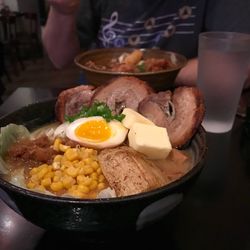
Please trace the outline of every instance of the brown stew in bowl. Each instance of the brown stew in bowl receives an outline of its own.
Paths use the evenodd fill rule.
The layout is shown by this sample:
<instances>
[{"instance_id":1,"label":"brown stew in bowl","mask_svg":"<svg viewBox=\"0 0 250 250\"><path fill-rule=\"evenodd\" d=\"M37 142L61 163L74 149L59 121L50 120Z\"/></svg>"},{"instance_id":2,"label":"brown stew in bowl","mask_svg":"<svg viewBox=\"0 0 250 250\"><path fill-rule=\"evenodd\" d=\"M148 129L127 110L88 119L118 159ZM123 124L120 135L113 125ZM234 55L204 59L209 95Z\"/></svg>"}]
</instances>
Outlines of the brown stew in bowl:
<instances>
[{"instance_id":1,"label":"brown stew in bowl","mask_svg":"<svg viewBox=\"0 0 250 250\"><path fill-rule=\"evenodd\" d=\"M127 72L136 73L151 72L155 72L159 71L166 70L174 66L176 66L169 59L163 58L150 58L144 59L143 56L143 52L140 50L134 50L133 52L129 53L124 53L120 56L117 58L113 58L108 65L101 65L97 64L93 61L89 61L85 63L85 66L89 67L91 69L113 72Z\"/></svg>"}]
</instances>

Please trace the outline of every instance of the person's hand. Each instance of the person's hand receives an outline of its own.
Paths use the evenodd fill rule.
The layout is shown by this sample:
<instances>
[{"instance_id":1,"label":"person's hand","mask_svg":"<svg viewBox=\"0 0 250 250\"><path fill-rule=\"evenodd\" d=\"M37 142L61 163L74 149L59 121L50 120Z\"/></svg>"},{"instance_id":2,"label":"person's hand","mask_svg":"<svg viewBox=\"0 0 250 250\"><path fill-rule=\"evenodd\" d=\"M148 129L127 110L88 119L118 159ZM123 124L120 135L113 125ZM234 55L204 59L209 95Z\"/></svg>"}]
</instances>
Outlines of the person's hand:
<instances>
[{"instance_id":1,"label":"person's hand","mask_svg":"<svg viewBox=\"0 0 250 250\"><path fill-rule=\"evenodd\" d=\"M193 58L193 59L188 60L188 62L186 66L181 69L177 76L175 80L175 85L178 86L184 86L182 85L189 86L195 86L197 82L197 76L198 62L197 58Z\"/></svg>"},{"instance_id":2,"label":"person's hand","mask_svg":"<svg viewBox=\"0 0 250 250\"><path fill-rule=\"evenodd\" d=\"M244 84L244 89L250 89L250 67L248 70L248 76Z\"/></svg>"},{"instance_id":3,"label":"person's hand","mask_svg":"<svg viewBox=\"0 0 250 250\"><path fill-rule=\"evenodd\" d=\"M79 6L80 2L80 0L48 0L48 2L53 9L60 13L65 15L69 15L74 14L77 10Z\"/></svg>"}]
</instances>

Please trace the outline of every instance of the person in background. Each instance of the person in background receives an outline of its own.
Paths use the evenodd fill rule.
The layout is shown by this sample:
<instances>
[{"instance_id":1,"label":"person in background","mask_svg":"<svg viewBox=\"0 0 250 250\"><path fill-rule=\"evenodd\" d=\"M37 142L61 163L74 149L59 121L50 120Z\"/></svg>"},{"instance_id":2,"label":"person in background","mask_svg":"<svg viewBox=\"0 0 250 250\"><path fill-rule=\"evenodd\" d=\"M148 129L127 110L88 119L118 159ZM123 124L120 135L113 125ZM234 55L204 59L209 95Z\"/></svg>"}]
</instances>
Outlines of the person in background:
<instances>
[{"instance_id":1,"label":"person in background","mask_svg":"<svg viewBox=\"0 0 250 250\"><path fill-rule=\"evenodd\" d=\"M73 61L73 59L81 49L114 47L151 48L158 48L177 52L184 55L189 59L188 63L179 73L176 79L176 84L195 85L197 78L197 59L198 37L199 33L206 31L235 31L245 33L250 33L250 24L249 20L250 6L250 1L224 0L182 0L176 1L152 0L119 0L115 1L109 0L49 0L50 8L47 22L43 34L43 42L49 57L56 67L61 68Z\"/></svg>"}]
</instances>

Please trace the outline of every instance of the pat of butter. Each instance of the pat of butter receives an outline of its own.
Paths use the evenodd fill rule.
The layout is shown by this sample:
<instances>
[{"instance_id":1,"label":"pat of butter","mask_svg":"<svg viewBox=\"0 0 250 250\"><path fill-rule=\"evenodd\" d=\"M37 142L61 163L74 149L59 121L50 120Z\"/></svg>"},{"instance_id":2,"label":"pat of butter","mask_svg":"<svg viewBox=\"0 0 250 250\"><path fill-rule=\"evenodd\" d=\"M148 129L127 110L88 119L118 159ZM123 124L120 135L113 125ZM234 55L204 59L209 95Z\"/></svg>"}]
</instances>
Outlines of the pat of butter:
<instances>
[{"instance_id":1,"label":"pat of butter","mask_svg":"<svg viewBox=\"0 0 250 250\"><path fill-rule=\"evenodd\" d=\"M122 113L123 115L124 113L125 117L122 121L122 123L126 128L130 129L135 122L136 124L136 122L145 124L154 125L154 123L143 116L137 112L129 108L125 108Z\"/></svg>"},{"instance_id":2,"label":"pat of butter","mask_svg":"<svg viewBox=\"0 0 250 250\"><path fill-rule=\"evenodd\" d=\"M128 134L129 146L141 153L145 154L148 158L153 159L165 159L168 155L171 152L172 148L167 132L166 128L160 127L153 125L138 123L134 123L131 128Z\"/></svg>"}]
</instances>

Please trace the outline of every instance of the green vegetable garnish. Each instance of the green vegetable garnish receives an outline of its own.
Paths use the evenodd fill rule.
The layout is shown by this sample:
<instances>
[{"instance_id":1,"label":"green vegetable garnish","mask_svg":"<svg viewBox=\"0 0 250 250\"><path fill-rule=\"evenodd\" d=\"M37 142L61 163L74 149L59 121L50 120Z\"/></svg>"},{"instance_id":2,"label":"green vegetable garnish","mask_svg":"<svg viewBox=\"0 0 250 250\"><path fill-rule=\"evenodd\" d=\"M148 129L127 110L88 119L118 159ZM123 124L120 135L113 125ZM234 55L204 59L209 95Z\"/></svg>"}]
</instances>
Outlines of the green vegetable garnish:
<instances>
[{"instance_id":1,"label":"green vegetable garnish","mask_svg":"<svg viewBox=\"0 0 250 250\"><path fill-rule=\"evenodd\" d=\"M16 143L16 141L17 141L23 138L29 138L30 134L27 128L22 125L10 124L8 125L0 128L0 174L7 174L9 171L9 169L3 158L6 153L11 146L12 145Z\"/></svg>"},{"instance_id":2,"label":"green vegetable garnish","mask_svg":"<svg viewBox=\"0 0 250 250\"><path fill-rule=\"evenodd\" d=\"M65 120L69 122L72 122L77 119L85 117L100 116L101 116L107 121L116 120L121 121L124 119L125 115L123 114L119 114L113 115L111 110L110 109L105 103L99 102L94 102L90 107L84 106L81 109L76 115L70 116L65 116Z\"/></svg>"},{"instance_id":3,"label":"green vegetable garnish","mask_svg":"<svg viewBox=\"0 0 250 250\"><path fill-rule=\"evenodd\" d=\"M139 62L137 65L137 69L138 67L139 72L145 72L145 66L144 61Z\"/></svg>"}]
</instances>

